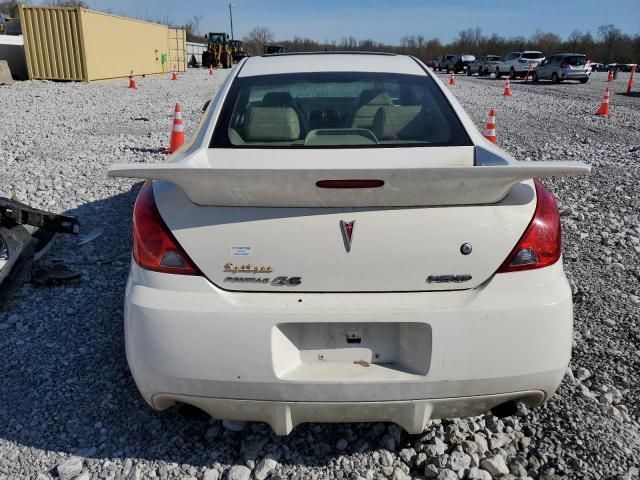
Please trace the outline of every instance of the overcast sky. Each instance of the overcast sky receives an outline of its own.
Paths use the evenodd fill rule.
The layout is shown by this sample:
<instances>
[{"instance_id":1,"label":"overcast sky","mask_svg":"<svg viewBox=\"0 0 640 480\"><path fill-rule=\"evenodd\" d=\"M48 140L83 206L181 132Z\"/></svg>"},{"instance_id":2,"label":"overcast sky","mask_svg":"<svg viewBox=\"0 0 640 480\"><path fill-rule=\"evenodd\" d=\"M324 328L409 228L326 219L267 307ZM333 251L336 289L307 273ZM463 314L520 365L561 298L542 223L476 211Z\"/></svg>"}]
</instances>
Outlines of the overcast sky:
<instances>
[{"instance_id":1,"label":"overcast sky","mask_svg":"<svg viewBox=\"0 0 640 480\"><path fill-rule=\"evenodd\" d=\"M283 0L279 1L233 0L234 33L236 38L241 38L255 26L266 26L274 32L276 39L289 39L294 36L309 37L318 41L340 40L344 35L398 45L403 35L420 34L427 38L437 37L446 42L454 39L461 29L480 26L485 34L497 33L503 36L530 35L538 29L555 32L565 39L573 30L590 31L595 37L599 24L614 24L625 33L634 34L640 33L640 0L436 0L386 0ZM202 15L201 32L230 30L229 23L228 1L212 0L88 0L90 7L130 16L171 19L177 26L183 24L195 15Z\"/></svg>"}]
</instances>

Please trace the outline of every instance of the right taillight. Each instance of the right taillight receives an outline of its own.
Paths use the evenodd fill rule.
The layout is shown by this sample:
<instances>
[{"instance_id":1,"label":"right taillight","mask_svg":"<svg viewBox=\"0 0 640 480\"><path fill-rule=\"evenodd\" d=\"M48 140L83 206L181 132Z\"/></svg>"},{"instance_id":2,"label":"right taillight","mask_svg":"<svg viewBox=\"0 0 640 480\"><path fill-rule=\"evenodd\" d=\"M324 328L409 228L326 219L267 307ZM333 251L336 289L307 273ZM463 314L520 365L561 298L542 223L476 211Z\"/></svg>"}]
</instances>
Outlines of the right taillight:
<instances>
[{"instance_id":1,"label":"right taillight","mask_svg":"<svg viewBox=\"0 0 640 480\"><path fill-rule=\"evenodd\" d=\"M504 273L535 269L549 266L557 262L561 255L561 237L560 214L556 203L552 195L539 181L534 180L537 198L537 205L533 218L518 243L500 267L496 273Z\"/></svg>"},{"instance_id":2,"label":"right taillight","mask_svg":"<svg viewBox=\"0 0 640 480\"><path fill-rule=\"evenodd\" d=\"M134 206L133 221L133 255L136 262L139 266L145 269L158 272L186 275L202 275L179 245L162 219L156 205L151 182L146 182L139 193Z\"/></svg>"}]
</instances>

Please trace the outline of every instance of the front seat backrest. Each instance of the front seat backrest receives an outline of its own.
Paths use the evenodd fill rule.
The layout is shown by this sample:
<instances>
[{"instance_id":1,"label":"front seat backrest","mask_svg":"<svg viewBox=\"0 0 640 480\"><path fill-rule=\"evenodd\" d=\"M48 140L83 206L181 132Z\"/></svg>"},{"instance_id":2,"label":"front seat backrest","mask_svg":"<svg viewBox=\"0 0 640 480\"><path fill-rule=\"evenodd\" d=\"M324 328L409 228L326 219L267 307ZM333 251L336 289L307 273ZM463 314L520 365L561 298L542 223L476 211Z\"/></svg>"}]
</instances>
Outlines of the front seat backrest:
<instances>
[{"instance_id":1,"label":"front seat backrest","mask_svg":"<svg viewBox=\"0 0 640 480\"><path fill-rule=\"evenodd\" d=\"M295 110L290 107L251 107L246 111L243 130L245 142L278 142L289 143L293 141L299 140L301 131L298 116Z\"/></svg>"},{"instance_id":2,"label":"front seat backrest","mask_svg":"<svg viewBox=\"0 0 640 480\"><path fill-rule=\"evenodd\" d=\"M383 90L368 89L361 92L358 103L359 107L355 110L351 126L353 128L360 128L371 129L373 124L373 120L378 109L382 106L392 105L392 101L391 98L387 92Z\"/></svg>"}]
</instances>

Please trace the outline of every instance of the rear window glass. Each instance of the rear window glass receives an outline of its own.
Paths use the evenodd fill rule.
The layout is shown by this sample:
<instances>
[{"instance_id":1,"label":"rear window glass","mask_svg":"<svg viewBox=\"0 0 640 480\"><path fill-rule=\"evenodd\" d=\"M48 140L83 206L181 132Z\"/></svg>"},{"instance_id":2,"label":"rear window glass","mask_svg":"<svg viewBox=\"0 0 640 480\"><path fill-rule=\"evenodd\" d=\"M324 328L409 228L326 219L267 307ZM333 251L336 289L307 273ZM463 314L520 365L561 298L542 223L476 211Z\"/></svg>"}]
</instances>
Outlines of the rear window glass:
<instances>
[{"instance_id":1,"label":"rear window glass","mask_svg":"<svg viewBox=\"0 0 640 480\"><path fill-rule=\"evenodd\" d=\"M571 57L567 57L565 60L566 63L572 66L585 66L587 62L587 60L586 56L573 56Z\"/></svg>"},{"instance_id":2,"label":"rear window glass","mask_svg":"<svg viewBox=\"0 0 640 480\"><path fill-rule=\"evenodd\" d=\"M544 58L544 56L542 53L538 52L527 52L522 54L522 58L529 59L535 59Z\"/></svg>"},{"instance_id":3,"label":"rear window glass","mask_svg":"<svg viewBox=\"0 0 640 480\"><path fill-rule=\"evenodd\" d=\"M487 60L490 61L498 61L502 58L498 56L493 56L489 55L491 56L487 56Z\"/></svg>"},{"instance_id":4,"label":"rear window glass","mask_svg":"<svg viewBox=\"0 0 640 480\"><path fill-rule=\"evenodd\" d=\"M449 103L432 78L428 76L357 72L326 72L239 77L234 81L223 106L211 143L215 148L359 148L433 146L459 146L472 144L467 134Z\"/></svg>"}]
</instances>

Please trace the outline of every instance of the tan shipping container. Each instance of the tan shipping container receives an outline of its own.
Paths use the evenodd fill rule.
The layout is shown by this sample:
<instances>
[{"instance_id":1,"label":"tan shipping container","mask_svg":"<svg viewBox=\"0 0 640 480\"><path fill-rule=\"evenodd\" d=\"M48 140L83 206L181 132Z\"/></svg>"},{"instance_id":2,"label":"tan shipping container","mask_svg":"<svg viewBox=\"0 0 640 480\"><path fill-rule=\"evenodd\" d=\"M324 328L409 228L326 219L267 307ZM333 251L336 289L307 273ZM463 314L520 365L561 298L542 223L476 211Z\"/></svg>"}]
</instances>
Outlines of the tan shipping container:
<instances>
[{"instance_id":1,"label":"tan shipping container","mask_svg":"<svg viewBox=\"0 0 640 480\"><path fill-rule=\"evenodd\" d=\"M187 35L183 29L173 29L161 24L152 23L80 8L21 6L21 19L29 77L35 79L90 81L127 77L132 70L136 76L157 74L167 72L174 67L179 71L186 71L185 52Z\"/></svg>"}]
</instances>

